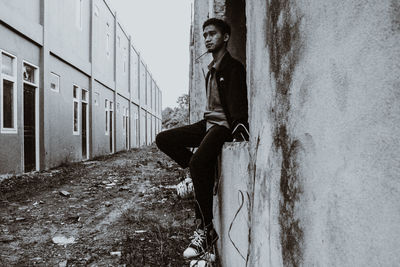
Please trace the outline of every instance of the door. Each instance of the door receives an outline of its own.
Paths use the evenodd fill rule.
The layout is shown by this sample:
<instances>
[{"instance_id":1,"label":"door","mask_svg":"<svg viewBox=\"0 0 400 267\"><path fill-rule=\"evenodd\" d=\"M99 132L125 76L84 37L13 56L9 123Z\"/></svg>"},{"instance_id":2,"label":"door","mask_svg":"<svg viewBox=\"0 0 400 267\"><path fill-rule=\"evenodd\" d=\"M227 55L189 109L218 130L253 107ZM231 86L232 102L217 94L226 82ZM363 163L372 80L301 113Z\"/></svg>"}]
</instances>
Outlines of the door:
<instances>
[{"instance_id":1,"label":"door","mask_svg":"<svg viewBox=\"0 0 400 267\"><path fill-rule=\"evenodd\" d=\"M126 142L126 150L129 150L129 127L130 129L129 121L128 110L126 110L126 115L124 119L125 119L125 128L126 134L125 132Z\"/></svg>"},{"instance_id":2,"label":"door","mask_svg":"<svg viewBox=\"0 0 400 267\"><path fill-rule=\"evenodd\" d=\"M36 130L35 126L36 124L36 119L35 92L36 88L28 84L24 84L24 167L25 173L36 169L36 134L35 136Z\"/></svg>"},{"instance_id":3,"label":"door","mask_svg":"<svg viewBox=\"0 0 400 267\"><path fill-rule=\"evenodd\" d=\"M113 111L110 110L109 115L109 139L110 149L110 153L113 153Z\"/></svg>"},{"instance_id":4,"label":"door","mask_svg":"<svg viewBox=\"0 0 400 267\"><path fill-rule=\"evenodd\" d=\"M87 129L88 129L87 124L88 123L87 119L88 115L87 117L88 107L87 109L88 104L83 102L82 101L81 109L82 119L82 123L81 127L82 131L81 137L82 135L82 159L87 159L88 157L87 148L88 144L88 140Z\"/></svg>"}]
</instances>

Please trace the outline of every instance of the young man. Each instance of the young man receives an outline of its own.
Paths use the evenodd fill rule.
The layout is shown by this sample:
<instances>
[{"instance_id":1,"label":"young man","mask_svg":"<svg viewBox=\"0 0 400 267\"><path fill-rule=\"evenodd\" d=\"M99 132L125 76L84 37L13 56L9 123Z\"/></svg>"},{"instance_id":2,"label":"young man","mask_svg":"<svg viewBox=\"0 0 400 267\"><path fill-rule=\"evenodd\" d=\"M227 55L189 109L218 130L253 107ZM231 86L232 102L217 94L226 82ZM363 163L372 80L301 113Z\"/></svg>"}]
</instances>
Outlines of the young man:
<instances>
[{"instance_id":1,"label":"young man","mask_svg":"<svg viewBox=\"0 0 400 267\"><path fill-rule=\"evenodd\" d=\"M212 245L218 237L213 229L212 223L213 191L215 170L217 158L221 151L224 142L234 140L241 141L248 138L248 112L246 80L246 73L243 65L229 54L227 47L231 32L230 27L227 23L220 19L212 18L203 23L203 34L207 52L212 53L213 61L208 65L209 70L206 77L206 86L207 104L203 120L193 124L161 132L157 136L156 141L158 148L176 161L183 168L189 168L194 187L196 206L196 217L200 222L188 247L184 252L184 258L191 258L199 256L205 253L208 246ZM194 154L188 148L198 147Z\"/></svg>"}]
</instances>

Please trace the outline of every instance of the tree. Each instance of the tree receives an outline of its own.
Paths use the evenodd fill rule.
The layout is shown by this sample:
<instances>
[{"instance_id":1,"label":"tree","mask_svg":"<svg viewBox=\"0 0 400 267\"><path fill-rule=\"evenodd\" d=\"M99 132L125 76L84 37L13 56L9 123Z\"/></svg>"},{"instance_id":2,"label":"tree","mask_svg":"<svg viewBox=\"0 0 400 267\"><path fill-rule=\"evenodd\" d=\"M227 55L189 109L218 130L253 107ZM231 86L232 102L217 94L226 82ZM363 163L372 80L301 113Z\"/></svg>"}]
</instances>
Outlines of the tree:
<instances>
[{"instance_id":1,"label":"tree","mask_svg":"<svg viewBox=\"0 0 400 267\"><path fill-rule=\"evenodd\" d=\"M166 107L162 112L162 126L164 129L168 129L186 125L189 123L189 98L188 94L183 94L182 96L178 97L177 102L179 106L173 109L169 107Z\"/></svg>"}]
</instances>

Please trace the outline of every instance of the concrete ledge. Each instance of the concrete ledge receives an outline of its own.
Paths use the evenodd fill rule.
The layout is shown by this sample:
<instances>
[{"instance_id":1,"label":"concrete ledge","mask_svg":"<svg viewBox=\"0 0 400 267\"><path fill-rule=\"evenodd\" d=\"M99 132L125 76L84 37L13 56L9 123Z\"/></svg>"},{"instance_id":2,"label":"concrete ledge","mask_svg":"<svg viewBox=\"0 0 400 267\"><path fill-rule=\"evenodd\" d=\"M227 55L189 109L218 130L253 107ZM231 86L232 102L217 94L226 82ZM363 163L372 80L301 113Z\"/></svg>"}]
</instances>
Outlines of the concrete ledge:
<instances>
[{"instance_id":1,"label":"concrete ledge","mask_svg":"<svg viewBox=\"0 0 400 267\"><path fill-rule=\"evenodd\" d=\"M249 201L247 191L247 187L250 178L248 173L249 155L247 142L239 143L226 143L223 148L221 159L221 172L217 194L214 198L214 225L219 237L217 244L218 253L221 266L245 266L245 261L242 256L246 258L248 247L248 239L249 227L248 223L249 205ZM232 240L232 242L229 237L229 233Z\"/></svg>"}]
</instances>

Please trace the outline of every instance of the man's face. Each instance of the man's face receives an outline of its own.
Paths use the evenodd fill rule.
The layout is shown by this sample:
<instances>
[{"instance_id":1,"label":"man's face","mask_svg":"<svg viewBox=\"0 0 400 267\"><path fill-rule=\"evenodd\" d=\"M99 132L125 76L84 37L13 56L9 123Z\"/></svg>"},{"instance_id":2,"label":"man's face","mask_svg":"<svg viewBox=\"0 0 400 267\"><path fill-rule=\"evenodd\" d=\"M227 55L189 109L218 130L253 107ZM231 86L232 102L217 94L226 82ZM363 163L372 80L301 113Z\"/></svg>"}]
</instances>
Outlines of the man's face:
<instances>
[{"instance_id":1,"label":"man's face","mask_svg":"<svg viewBox=\"0 0 400 267\"><path fill-rule=\"evenodd\" d=\"M203 35L205 43L206 49L207 47L208 52L216 52L220 50L220 49L224 47L225 42L227 42L229 38L229 35L227 34L222 35L221 31L213 25L209 25L205 27L203 31Z\"/></svg>"}]
</instances>

